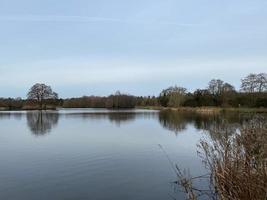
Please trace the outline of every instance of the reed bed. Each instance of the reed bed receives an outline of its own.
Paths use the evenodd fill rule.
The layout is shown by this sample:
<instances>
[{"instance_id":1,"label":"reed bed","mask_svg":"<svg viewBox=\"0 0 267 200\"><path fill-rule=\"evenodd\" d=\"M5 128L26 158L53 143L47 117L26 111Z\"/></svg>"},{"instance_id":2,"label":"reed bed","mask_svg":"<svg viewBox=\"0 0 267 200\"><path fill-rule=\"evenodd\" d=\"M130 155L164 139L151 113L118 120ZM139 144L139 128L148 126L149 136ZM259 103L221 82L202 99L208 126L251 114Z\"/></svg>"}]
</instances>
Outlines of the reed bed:
<instances>
[{"instance_id":1,"label":"reed bed","mask_svg":"<svg viewBox=\"0 0 267 200\"><path fill-rule=\"evenodd\" d=\"M267 132L266 119L258 116L245 124L233 134L227 128L219 134L223 136L218 140L209 140L205 139L201 140L198 147L200 156L208 170L209 174L202 177L189 177L183 173L176 164L176 169L178 181L176 182L183 190L187 195L188 199L192 200L203 199L226 200L267 200ZM206 190L200 189L194 187L194 180L199 179L200 178L209 178L210 186Z\"/></svg>"}]
</instances>

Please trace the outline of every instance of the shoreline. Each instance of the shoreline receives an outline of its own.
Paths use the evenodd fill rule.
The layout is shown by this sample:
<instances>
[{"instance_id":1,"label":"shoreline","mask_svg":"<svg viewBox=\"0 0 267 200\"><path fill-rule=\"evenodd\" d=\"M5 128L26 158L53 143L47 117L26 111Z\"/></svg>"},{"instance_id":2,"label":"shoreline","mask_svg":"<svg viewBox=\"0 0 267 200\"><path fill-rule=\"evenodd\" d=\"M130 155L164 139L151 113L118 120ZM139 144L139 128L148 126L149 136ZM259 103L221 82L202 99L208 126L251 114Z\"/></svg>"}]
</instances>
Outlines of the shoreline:
<instances>
[{"instance_id":1,"label":"shoreline","mask_svg":"<svg viewBox=\"0 0 267 200\"><path fill-rule=\"evenodd\" d=\"M126 108L128 109L136 109L155 110L168 110L180 112L191 112L204 113L208 113L213 114L211 113L230 112L236 112L259 113L267 113L267 108L238 108L230 107L226 108L220 107L181 107L177 108L171 107L151 106L137 106L133 108ZM64 108L65 109L72 109L76 108L79 109L83 109L84 107L79 108L77 107L72 107L74 108L68 107L70 108L58 107L52 107L45 109L28 108L16 109L9 109L4 107L0 107L0 111L53 111ZM124 110L125 108L119 108L119 110ZM103 109L109 109L107 108L100 108ZM91 108L94 109L94 107Z\"/></svg>"},{"instance_id":2,"label":"shoreline","mask_svg":"<svg viewBox=\"0 0 267 200\"><path fill-rule=\"evenodd\" d=\"M169 107L149 106L138 106L135 108L139 109L156 110L167 110L185 112L189 112L208 113L230 112L242 112L259 113L267 113L267 108L238 108L230 107L226 108L222 107L181 107L177 108Z\"/></svg>"}]
</instances>

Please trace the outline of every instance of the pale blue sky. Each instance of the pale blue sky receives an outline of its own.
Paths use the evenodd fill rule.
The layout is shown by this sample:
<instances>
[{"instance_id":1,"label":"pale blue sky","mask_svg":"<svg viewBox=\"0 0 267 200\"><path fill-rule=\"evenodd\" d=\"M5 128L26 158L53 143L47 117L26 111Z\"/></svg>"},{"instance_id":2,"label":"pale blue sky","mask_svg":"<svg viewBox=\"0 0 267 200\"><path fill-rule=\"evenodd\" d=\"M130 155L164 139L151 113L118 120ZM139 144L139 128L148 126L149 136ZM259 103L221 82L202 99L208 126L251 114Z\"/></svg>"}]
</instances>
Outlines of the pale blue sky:
<instances>
[{"instance_id":1,"label":"pale blue sky","mask_svg":"<svg viewBox=\"0 0 267 200\"><path fill-rule=\"evenodd\" d=\"M208 81L213 78L220 78L233 84L238 88L241 78L251 72L267 72L267 0L188 0L184 1L176 0L55 0L0 0L0 96L25 97L29 87L36 82L43 82L50 85L63 97L90 95L106 95L119 90L137 95L157 95L162 89L171 85L182 85L190 90L206 87Z\"/></svg>"}]
</instances>

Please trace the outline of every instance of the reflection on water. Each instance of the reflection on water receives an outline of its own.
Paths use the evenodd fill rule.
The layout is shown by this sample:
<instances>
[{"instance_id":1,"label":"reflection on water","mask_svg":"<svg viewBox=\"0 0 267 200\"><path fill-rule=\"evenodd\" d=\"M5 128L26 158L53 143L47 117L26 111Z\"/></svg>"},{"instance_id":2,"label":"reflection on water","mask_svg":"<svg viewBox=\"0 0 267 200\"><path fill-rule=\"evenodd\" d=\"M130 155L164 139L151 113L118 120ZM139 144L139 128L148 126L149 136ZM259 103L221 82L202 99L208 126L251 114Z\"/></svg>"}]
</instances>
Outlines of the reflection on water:
<instances>
[{"instance_id":1,"label":"reflection on water","mask_svg":"<svg viewBox=\"0 0 267 200\"><path fill-rule=\"evenodd\" d=\"M256 116L256 114L250 113L245 113L229 112L213 114L202 113L184 112L180 112L168 110L160 111L158 119L161 125L168 130L173 131L176 135L185 130L186 130L188 125L193 125L195 129L200 130L206 131L214 140L220 138L223 132L227 132L227 134L232 134L242 127L242 125L248 122L248 121ZM217 134L220 133L220 135Z\"/></svg>"},{"instance_id":2,"label":"reflection on water","mask_svg":"<svg viewBox=\"0 0 267 200\"><path fill-rule=\"evenodd\" d=\"M19 112L0 112L0 120L8 119L12 119L21 120L22 118L23 113Z\"/></svg>"},{"instance_id":3,"label":"reflection on water","mask_svg":"<svg viewBox=\"0 0 267 200\"><path fill-rule=\"evenodd\" d=\"M120 112L122 111L103 112L95 112L69 113L65 113L65 116L68 118L81 118L84 120L107 120L112 123L114 123L118 126L122 125L126 123L133 122L137 119L142 119L140 118L146 119L157 118L158 116L158 112L135 112L134 110L132 111L126 111Z\"/></svg>"},{"instance_id":4,"label":"reflection on water","mask_svg":"<svg viewBox=\"0 0 267 200\"><path fill-rule=\"evenodd\" d=\"M159 121L163 127L172 131L176 133L177 134L182 131L186 129L189 124L193 125L196 129L201 130L209 130L218 129L226 123L231 124L239 124L241 123L240 118L241 120L240 116L235 114L232 118L230 113L224 114L210 114L200 113L184 112L180 112L168 110L164 110L159 113ZM243 117L242 120L244 119Z\"/></svg>"},{"instance_id":5,"label":"reflection on water","mask_svg":"<svg viewBox=\"0 0 267 200\"><path fill-rule=\"evenodd\" d=\"M59 118L59 114L56 112L37 111L33 111L35 112L27 112L27 123L29 128L34 135L39 136L44 135L50 132L54 126L55 127L57 125Z\"/></svg>"},{"instance_id":6,"label":"reflection on water","mask_svg":"<svg viewBox=\"0 0 267 200\"><path fill-rule=\"evenodd\" d=\"M190 123L191 119L190 115L187 114L189 113L185 113L185 115L181 115L181 113L173 111L165 110L164 110L159 113L159 121L162 126L167 129L172 131L176 134L177 134L182 131L185 130L188 123L189 121Z\"/></svg>"},{"instance_id":7,"label":"reflection on water","mask_svg":"<svg viewBox=\"0 0 267 200\"><path fill-rule=\"evenodd\" d=\"M0 199L10 199L31 200L40 199L40 195L45 199L55 200L60 199L94 199L98 200L113 199L135 199L144 200L151 199L155 200L166 199L171 199L173 191L170 184L175 178L167 160L158 144L162 145L174 163L181 164L182 169L189 169L195 176L204 174L206 170L197 156L197 145L204 134L215 141L221 141L227 134L231 135L253 117L253 114L227 113L213 115L170 111L123 110L87 109L67 109L58 111L0 112L0 152L6 152L0 155ZM47 135L37 140L33 139L32 135ZM179 194L177 199L183 199L184 193Z\"/></svg>"},{"instance_id":8,"label":"reflection on water","mask_svg":"<svg viewBox=\"0 0 267 200\"><path fill-rule=\"evenodd\" d=\"M131 113L127 113L123 114L119 113L114 113L116 114L109 114L108 117L110 122L114 123L119 126L124 123L134 121L136 118L135 114Z\"/></svg>"},{"instance_id":9,"label":"reflection on water","mask_svg":"<svg viewBox=\"0 0 267 200\"><path fill-rule=\"evenodd\" d=\"M0 119L14 119L21 120L24 115L26 115L27 123L30 131L35 135L39 136L44 135L50 132L54 128L55 128L59 121L59 118L64 117L71 119L78 118L76 119L91 120L108 120L112 123L117 124L115 125L120 126L126 123L132 122L137 119L141 119L141 118L145 119L158 118L158 112L156 111L149 112L145 111L141 111L129 110L122 111L114 110L116 111L102 110L90 111L85 112L84 110L80 110L74 111L70 109L70 112L66 111L67 110L61 111L30 111L24 112L26 111L18 112L0 112Z\"/></svg>"},{"instance_id":10,"label":"reflection on water","mask_svg":"<svg viewBox=\"0 0 267 200\"><path fill-rule=\"evenodd\" d=\"M34 135L44 135L50 132L58 124L60 116L72 119L75 118L81 118L84 120L106 120L119 126L124 124L133 122L137 119L157 119L162 126L162 127L175 133L176 135L187 129L188 125L193 125L195 129L207 131L213 139L219 138L218 132L231 132L233 133L256 115L252 113L245 113L229 112L218 114L193 113L191 112L180 112L168 110L164 110L159 112L155 111L150 112L144 111L129 110L123 111L95 110L97 111L72 110L69 112L65 110L63 111L40 111L18 112L0 112L0 119L9 119L13 118L17 120L21 120L22 116L26 114L27 122L29 128Z\"/></svg>"}]
</instances>

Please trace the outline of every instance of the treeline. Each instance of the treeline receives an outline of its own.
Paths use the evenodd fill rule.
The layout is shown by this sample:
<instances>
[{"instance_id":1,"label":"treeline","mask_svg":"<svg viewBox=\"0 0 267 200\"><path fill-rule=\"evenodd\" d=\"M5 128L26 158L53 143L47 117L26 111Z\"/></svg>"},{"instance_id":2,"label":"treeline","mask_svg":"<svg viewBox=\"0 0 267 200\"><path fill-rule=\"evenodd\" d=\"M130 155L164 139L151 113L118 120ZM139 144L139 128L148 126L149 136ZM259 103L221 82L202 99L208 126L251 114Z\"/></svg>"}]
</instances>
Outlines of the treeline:
<instances>
[{"instance_id":1,"label":"treeline","mask_svg":"<svg viewBox=\"0 0 267 200\"><path fill-rule=\"evenodd\" d=\"M64 100L62 99L47 99L43 100L43 105L41 108L39 103L37 100L33 100L17 98L0 98L0 111L3 110L34 110L42 108L43 109L56 109L56 107L61 107L63 104Z\"/></svg>"},{"instance_id":2,"label":"treeline","mask_svg":"<svg viewBox=\"0 0 267 200\"><path fill-rule=\"evenodd\" d=\"M0 110L3 109L14 110L21 109L25 103L26 101L27 100L23 100L20 98L12 99L14 98L0 98Z\"/></svg>"},{"instance_id":3,"label":"treeline","mask_svg":"<svg viewBox=\"0 0 267 200\"><path fill-rule=\"evenodd\" d=\"M263 73L258 74L249 74L248 76L241 80L241 86L238 92L234 86L230 84L219 79L212 79L208 84L207 88L203 89L198 89L193 92L187 92L186 88L176 86L168 88L162 91L159 97L159 105L166 107L178 107L182 106L187 107L215 106L220 107L267 107L267 74Z\"/></svg>"},{"instance_id":4,"label":"treeline","mask_svg":"<svg viewBox=\"0 0 267 200\"><path fill-rule=\"evenodd\" d=\"M94 96L84 96L79 98L59 99L57 94L50 87L43 84L36 83L30 90L27 95L28 99L24 100L20 98L15 99L9 98L0 98L0 109L6 110L33 109L52 109L57 107L70 108L108 108L112 109L141 107L153 106L162 107L201 107L205 106L226 107L245 107L256 108L263 107L267 108L267 74L263 73L258 74L250 74L241 80L241 86L239 90L236 90L234 86L219 79L212 79L204 89L198 89L193 92L188 92L186 88L177 86L170 87L164 90L157 96L135 96L118 92L112 95L104 97Z\"/></svg>"},{"instance_id":5,"label":"treeline","mask_svg":"<svg viewBox=\"0 0 267 200\"><path fill-rule=\"evenodd\" d=\"M61 99L43 99L42 101L35 99L29 99L25 100L18 98L15 99L11 98L0 98L0 110L19 110L23 109L24 110L47 109L56 109L57 107L68 108L101 108L118 109L122 109L133 108L136 106L137 98L131 95L125 94L121 94L120 92L116 92L116 93L107 97L91 96L85 96L77 98Z\"/></svg>"},{"instance_id":6,"label":"treeline","mask_svg":"<svg viewBox=\"0 0 267 200\"><path fill-rule=\"evenodd\" d=\"M107 97L87 96L81 97L82 98L78 98L64 99L62 107L67 108L112 108L116 109L123 108L134 108L136 105L136 97L132 96L133 95L121 94L120 92L117 92L113 95L111 95Z\"/></svg>"}]
</instances>

